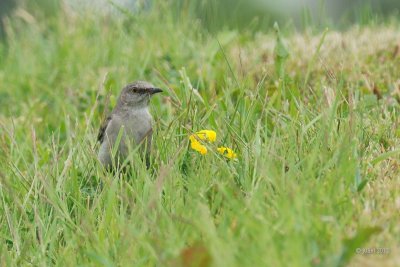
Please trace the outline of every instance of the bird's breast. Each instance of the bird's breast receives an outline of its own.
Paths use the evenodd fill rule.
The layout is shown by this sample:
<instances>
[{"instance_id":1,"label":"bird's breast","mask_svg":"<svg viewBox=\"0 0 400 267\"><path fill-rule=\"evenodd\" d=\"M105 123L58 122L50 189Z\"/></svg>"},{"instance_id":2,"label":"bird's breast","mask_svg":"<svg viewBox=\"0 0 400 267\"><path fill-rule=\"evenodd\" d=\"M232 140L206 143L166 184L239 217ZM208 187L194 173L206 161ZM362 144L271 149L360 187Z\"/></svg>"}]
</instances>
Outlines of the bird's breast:
<instances>
[{"instance_id":1,"label":"bird's breast","mask_svg":"<svg viewBox=\"0 0 400 267\"><path fill-rule=\"evenodd\" d=\"M124 121L125 127L128 134L128 135L133 136L135 140L137 143L141 141L151 130L152 126L152 117L147 108L142 110L138 110L134 112L129 113L125 120Z\"/></svg>"}]
</instances>

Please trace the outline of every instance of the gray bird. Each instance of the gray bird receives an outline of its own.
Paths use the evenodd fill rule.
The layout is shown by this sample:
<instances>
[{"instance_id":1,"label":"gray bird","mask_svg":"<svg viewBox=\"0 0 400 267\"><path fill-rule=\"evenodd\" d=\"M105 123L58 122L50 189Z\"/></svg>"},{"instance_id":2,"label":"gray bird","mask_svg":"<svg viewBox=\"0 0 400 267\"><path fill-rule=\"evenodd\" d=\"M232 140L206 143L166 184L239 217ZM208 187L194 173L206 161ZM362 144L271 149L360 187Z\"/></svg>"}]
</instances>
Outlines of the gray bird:
<instances>
[{"instance_id":1,"label":"gray bird","mask_svg":"<svg viewBox=\"0 0 400 267\"><path fill-rule=\"evenodd\" d=\"M109 169L115 164L120 164L127 158L130 149L140 145L142 150L146 149L146 161L151 147L152 127L152 117L149 111L149 102L152 95L156 93L162 92L162 90L145 81L137 81L124 87L118 99L117 103L110 116L108 116L100 128L98 135L98 140L100 143L100 148L98 153L98 157L103 166ZM121 130L121 137L118 149L114 159L112 157L113 148L118 138Z\"/></svg>"}]
</instances>

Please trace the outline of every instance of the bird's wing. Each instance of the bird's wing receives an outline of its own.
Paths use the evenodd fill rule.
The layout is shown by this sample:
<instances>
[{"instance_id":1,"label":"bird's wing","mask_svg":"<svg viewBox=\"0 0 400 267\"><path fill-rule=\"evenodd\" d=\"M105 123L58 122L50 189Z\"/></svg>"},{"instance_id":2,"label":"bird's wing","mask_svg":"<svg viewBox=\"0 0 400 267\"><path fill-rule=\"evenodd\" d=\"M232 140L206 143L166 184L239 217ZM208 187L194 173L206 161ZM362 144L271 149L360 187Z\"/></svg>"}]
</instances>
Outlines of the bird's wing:
<instances>
[{"instance_id":1,"label":"bird's wing","mask_svg":"<svg viewBox=\"0 0 400 267\"><path fill-rule=\"evenodd\" d=\"M100 128L98 133L97 140L101 143L103 142L105 135L106 130L110 122L112 117L111 116L111 115L107 117L103 122Z\"/></svg>"},{"instance_id":2,"label":"bird's wing","mask_svg":"<svg viewBox=\"0 0 400 267\"><path fill-rule=\"evenodd\" d=\"M150 139L153 133L153 129L151 127L144 135L142 139L141 139L139 143L141 143L145 141L147 138L147 141L149 137Z\"/></svg>"}]
</instances>

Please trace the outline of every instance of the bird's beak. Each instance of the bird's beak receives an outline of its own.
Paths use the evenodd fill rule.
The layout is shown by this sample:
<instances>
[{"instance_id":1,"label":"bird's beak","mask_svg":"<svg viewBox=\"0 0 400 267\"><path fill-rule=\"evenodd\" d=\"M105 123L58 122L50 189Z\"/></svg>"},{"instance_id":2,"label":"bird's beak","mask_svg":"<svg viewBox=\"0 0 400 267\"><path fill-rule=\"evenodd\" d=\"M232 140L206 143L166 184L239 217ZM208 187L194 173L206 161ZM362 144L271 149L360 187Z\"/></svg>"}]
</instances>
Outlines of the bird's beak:
<instances>
[{"instance_id":1,"label":"bird's beak","mask_svg":"<svg viewBox=\"0 0 400 267\"><path fill-rule=\"evenodd\" d=\"M152 88L150 89L149 90L151 95L158 93L163 92L163 90L159 88Z\"/></svg>"}]
</instances>

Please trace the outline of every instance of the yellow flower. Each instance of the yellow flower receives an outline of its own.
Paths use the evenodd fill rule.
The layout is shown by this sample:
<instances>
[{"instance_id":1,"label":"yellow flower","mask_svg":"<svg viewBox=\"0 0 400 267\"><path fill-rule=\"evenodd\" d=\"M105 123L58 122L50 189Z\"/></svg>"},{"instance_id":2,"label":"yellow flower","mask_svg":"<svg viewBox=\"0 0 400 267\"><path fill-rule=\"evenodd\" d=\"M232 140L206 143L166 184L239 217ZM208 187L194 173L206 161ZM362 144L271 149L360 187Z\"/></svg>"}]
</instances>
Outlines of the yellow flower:
<instances>
[{"instance_id":1,"label":"yellow flower","mask_svg":"<svg viewBox=\"0 0 400 267\"><path fill-rule=\"evenodd\" d=\"M212 130L202 130L198 132L195 134L199 137L198 138L204 141L215 142L216 138L216 132Z\"/></svg>"},{"instance_id":2,"label":"yellow flower","mask_svg":"<svg viewBox=\"0 0 400 267\"><path fill-rule=\"evenodd\" d=\"M234 159L237 158L237 154L231 149L227 147L219 147L217 150L219 153L230 159Z\"/></svg>"},{"instance_id":3,"label":"yellow flower","mask_svg":"<svg viewBox=\"0 0 400 267\"><path fill-rule=\"evenodd\" d=\"M199 152L203 155L207 154L207 148L203 145L202 145L198 142L192 142L191 144L191 148L194 150Z\"/></svg>"},{"instance_id":4,"label":"yellow flower","mask_svg":"<svg viewBox=\"0 0 400 267\"><path fill-rule=\"evenodd\" d=\"M207 148L198 141L194 135L191 135L189 138L191 142L191 148L194 150L199 152L203 155L207 154Z\"/></svg>"},{"instance_id":5,"label":"yellow flower","mask_svg":"<svg viewBox=\"0 0 400 267\"><path fill-rule=\"evenodd\" d=\"M196 137L195 135L191 135L190 134L189 139L191 143L195 142L199 142Z\"/></svg>"},{"instance_id":6,"label":"yellow flower","mask_svg":"<svg viewBox=\"0 0 400 267\"><path fill-rule=\"evenodd\" d=\"M202 130L198 132L189 136L189 137L191 144L191 148L196 151L197 151L203 155L207 154L207 148L200 142L203 141L210 142L210 143L215 141L216 139L216 132L211 130Z\"/></svg>"}]
</instances>

